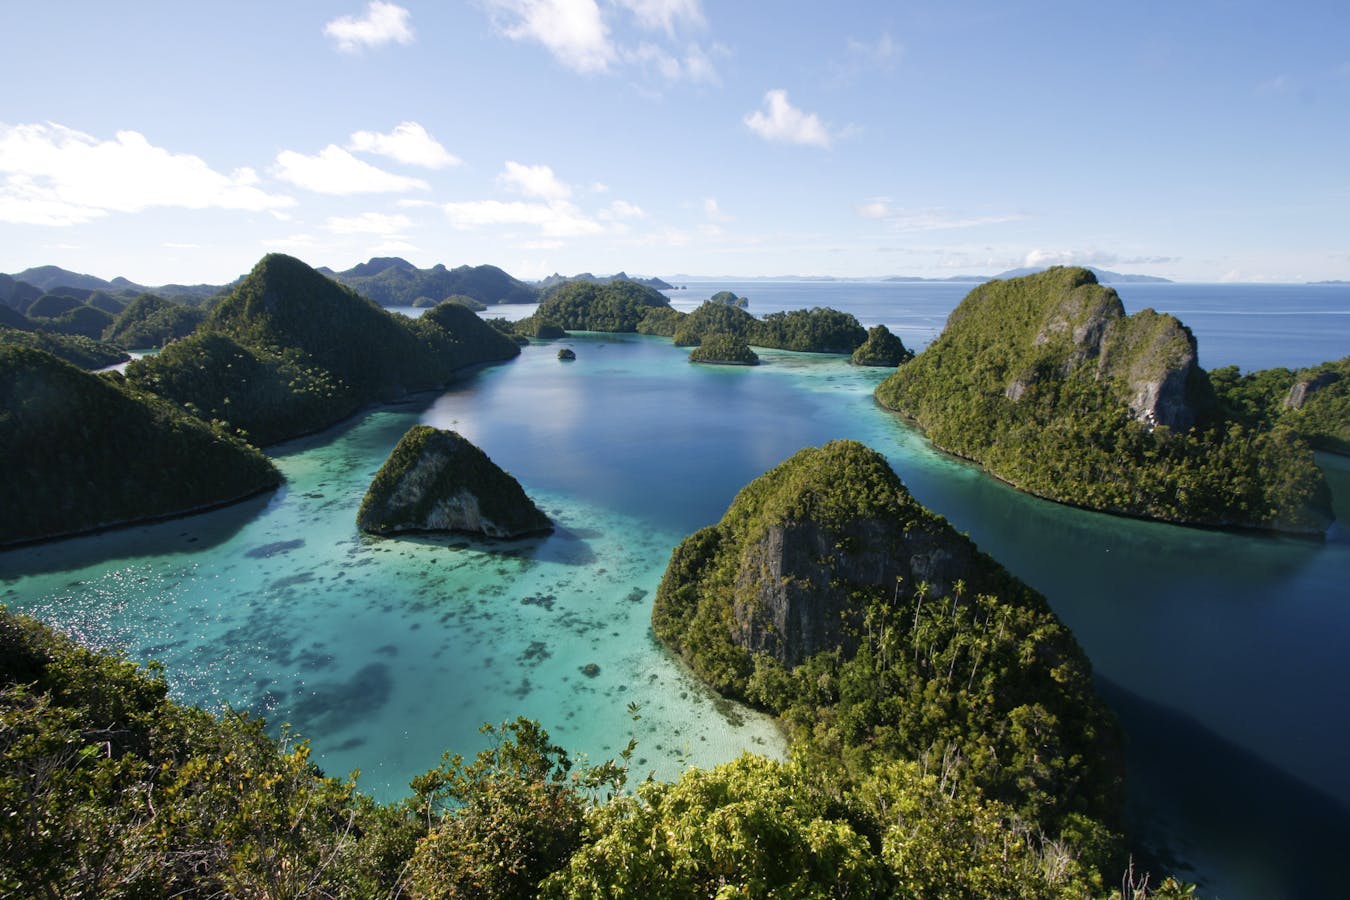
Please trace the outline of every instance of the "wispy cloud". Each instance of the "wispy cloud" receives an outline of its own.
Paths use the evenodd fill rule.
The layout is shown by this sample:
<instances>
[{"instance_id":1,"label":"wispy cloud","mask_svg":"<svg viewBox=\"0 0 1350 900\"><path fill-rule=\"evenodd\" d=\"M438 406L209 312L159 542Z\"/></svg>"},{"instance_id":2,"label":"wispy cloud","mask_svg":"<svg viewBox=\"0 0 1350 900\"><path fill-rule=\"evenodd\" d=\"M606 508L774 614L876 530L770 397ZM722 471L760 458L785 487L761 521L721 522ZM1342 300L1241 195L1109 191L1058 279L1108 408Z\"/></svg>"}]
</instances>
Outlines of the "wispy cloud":
<instances>
[{"instance_id":1,"label":"wispy cloud","mask_svg":"<svg viewBox=\"0 0 1350 900\"><path fill-rule=\"evenodd\" d=\"M956 229L1021 221L1027 217L1023 214L1013 213L974 215L962 215L939 209L907 209L894 206L888 197L871 198L854 208L861 217L885 222L891 229L900 232L918 232Z\"/></svg>"},{"instance_id":2,"label":"wispy cloud","mask_svg":"<svg viewBox=\"0 0 1350 900\"><path fill-rule=\"evenodd\" d=\"M721 208L716 198L708 197L703 199L703 208L705 216L709 222L718 223L724 223L732 221L733 217L724 212Z\"/></svg>"},{"instance_id":3,"label":"wispy cloud","mask_svg":"<svg viewBox=\"0 0 1350 900\"><path fill-rule=\"evenodd\" d=\"M488 226L503 226L518 225L536 227L544 235L557 238L586 236L603 231L603 227L597 222L585 216L569 204L555 205L518 201L481 200L446 203L443 208L454 227L467 230Z\"/></svg>"},{"instance_id":4,"label":"wispy cloud","mask_svg":"<svg viewBox=\"0 0 1350 900\"><path fill-rule=\"evenodd\" d=\"M450 153L417 122L401 122L388 135L364 130L353 133L347 148L352 151L373 153L391 158L403 163L431 169L438 169L460 165L462 160Z\"/></svg>"},{"instance_id":5,"label":"wispy cloud","mask_svg":"<svg viewBox=\"0 0 1350 900\"><path fill-rule=\"evenodd\" d=\"M507 161L498 177L499 184L514 192L528 197L537 198L556 203L568 200L572 194L571 187L558 179L551 167L544 165L526 165L513 161Z\"/></svg>"},{"instance_id":6,"label":"wispy cloud","mask_svg":"<svg viewBox=\"0 0 1350 900\"><path fill-rule=\"evenodd\" d=\"M1119 261L1118 255L1110 252L1096 249L1080 250L1065 250L1038 248L1027 252L1022 265L1029 267L1054 266L1058 265L1103 266L1116 265Z\"/></svg>"},{"instance_id":7,"label":"wispy cloud","mask_svg":"<svg viewBox=\"0 0 1350 900\"><path fill-rule=\"evenodd\" d=\"M618 5L628 10L633 16L640 27L653 31L660 30L673 37L680 26L702 27L707 23L701 7L700 0L616 0Z\"/></svg>"},{"instance_id":8,"label":"wispy cloud","mask_svg":"<svg viewBox=\"0 0 1350 900\"><path fill-rule=\"evenodd\" d=\"M316 155L310 156L288 150L277 155L275 172L276 177L302 188L318 193L334 195L348 195L364 193L399 193L430 188L425 181L388 172L355 157L348 151L335 145L329 145Z\"/></svg>"},{"instance_id":9,"label":"wispy cloud","mask_svg":"<svg viewBox=\"0 0 1350 900\"><path fill-rule=\"evenodd\" d=\"M324 227L334 234L372 234L392 237L403 234L412 224L410 218L401 214L389 214L373 212L367 212L354 216L335 216L328 219Z\"/></svg>"},{"instance_id":10,"label":"wispy cloud","mask_svg":"<svg viewBox=\"0 0 1350 900\"><path fill-rule=\"evenodd\" d=\"M587 73L607 71L618 56L610 40L609 29L595 0L487 0L498 29L508 38L518 41L532 41L542 44L561 65L578 72Z\"/></svg>"},{"instance_id":11,"label":"wispy cloud","mask_svg":"<svg viewBox=\"0 0 1350 900\"><path fill-rule=\"evenodd\" d=\"M144 135L134 131L119 131L113 140L102 140L54 123L0 126L0 221L33 225L66 226L87 222L111 213L134 213L153 207L174 207L194 209L219 208L259 212L294 206L295 199L261 190L257 174L252 168L239 168L227 175L216 171L195 155L174 152L152 145Z\"/></svg>"},{"instance_id":12,"label":"wispy cloud","mask_svg":"<svg viewBox=\"0 0 1350 900\"><path fill-rule=\"evenodd\" d=\"M356 52L366 47L375 47L390 43L409 44L414 38L414 33L409 24L410 12L406 9L392 3L377 0L368 4L364 17L342 16L327 23L324 27L324 34L335 41L338 49L344 52Z\"/></svg>"},{"instance_id":13,"label":"wispy cloud","mask_svg":"<svg viewBox=\"0 0 1350 900\"><path fill-rule=\"evenodd\" d=\"M512 40L540 44L564 67L583 74L611 73L634 66L660 77L664 81L715 84L719 81L713 55L728 52L718 44L708 49L688 39L688 32L707 27L700 0L612 0L602 5L595 0L485 0L496 30ZM619 41L615 37L616 30L632 31L634 25L638 32L658 36L653 39ZM615 13L620 10L628 14L629 26Z\"/></svg>"},{"instance_id":14,"label":"wispy cloud","mask_svg":"<svg viewBox=\"0 0 1350 900\"><path fill-rule=\"evenodd\" d=\"M808 113L790 104L786 90L775 89L766 92L762 108L745 115L744 123L755 133L766 140L816 146L828 149L832 143L832 136L826 127L815 113Z\"/></svg>"}]
</instances>

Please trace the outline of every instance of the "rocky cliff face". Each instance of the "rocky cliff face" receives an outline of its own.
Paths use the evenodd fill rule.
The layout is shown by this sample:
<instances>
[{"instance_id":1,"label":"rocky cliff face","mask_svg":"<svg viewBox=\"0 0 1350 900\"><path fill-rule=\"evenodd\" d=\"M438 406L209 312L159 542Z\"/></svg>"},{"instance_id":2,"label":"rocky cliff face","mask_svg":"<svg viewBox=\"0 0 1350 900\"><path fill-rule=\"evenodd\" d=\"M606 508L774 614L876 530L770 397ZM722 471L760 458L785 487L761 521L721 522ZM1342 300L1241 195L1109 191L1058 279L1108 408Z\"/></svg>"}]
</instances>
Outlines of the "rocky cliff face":
<instances>
[{"instance_id":1,"label":"rocky cliff face","mask_svg":"<svg viewBox=\"0 0 1350 900\"><path fill-rule=\"evenodd\" d=\"M847 656L855 652L866 624L861 619L868 602L879 597L900 607L913 604L917 596L932 598L994 593L1040 605L1043 601L975 547L972 542L914 500L881 455L854 441L838 441L804 450L744 488L718 525L694 534L677 548L657 594L653 614L654 630L718 688L737 692L735 677L727 678L720 660L739 659L747 666L752 655L764 652L789 668L820 652L840 648Z\"/></svg>"},{"instance_id":2,"label":"rocky cliff face","mask_svg":"<svg viewBox=\"0 0 1350 900\"><path fill-rule=\"evenodd\" d=\"M481 450L457 433L416 425L402 438L373 481L358 512L357 524L362 530L382 534L401 532L454 531L472 532L495 538L512 538L551 529L551 521L534 505L514 478L494 464Z\"/></svg>"},{"instance_id":3,"label":"rocky cliff face","mask_svg":"<svg viewBox=\"0 0 1350 900\"><path fill-rule=\"evenodd\" d=\"M1127 317L1115 290L1099 285L1087 269L1054 269L1027 279L1029 290L988 290L980 313L1008 321L1001 338L1007 343L1000 353L1012 362L1003 395L1017 403L1031 386L1047 378L1067 378L1079 373L1117 385L1136 420L1150 426L1166 426L1174 430L1188 430L1215 407L1213 395L1199 366L1195 341L1189 329L1174 317L1146 309Z\"/></svg>"}]
</instances>

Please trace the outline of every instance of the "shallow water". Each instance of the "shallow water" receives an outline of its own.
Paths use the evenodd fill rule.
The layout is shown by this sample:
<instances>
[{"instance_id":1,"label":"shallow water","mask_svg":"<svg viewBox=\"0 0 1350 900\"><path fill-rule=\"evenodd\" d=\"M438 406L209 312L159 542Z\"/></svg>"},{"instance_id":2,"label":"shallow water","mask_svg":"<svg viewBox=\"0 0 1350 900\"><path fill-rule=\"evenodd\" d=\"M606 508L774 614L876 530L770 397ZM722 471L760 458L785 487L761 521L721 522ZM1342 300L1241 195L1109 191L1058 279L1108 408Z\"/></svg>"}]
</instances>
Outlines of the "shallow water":
<instances>
[{"instance_id":1,"label":"shallow water","mask_svg":"<svg viewBox=\"0 0 1350 900\"><path fill-rule=\"evenodd\" d=\"M381 798L397 796L446 749L467 754L482 746L477 726L524 715L540 719L560 743L598 762L638 737L638 770L671 778L685 763L713 764L746 749L781 754L781 740L767 721L717 702L653 644L648 627L651 599L672 547L684 534L717 520L740 487L803 446L851 436L883 451L914 494L1047 596L1081 641L1130 736L1131 806L1145 838L1185 857L1212 897L1292 897L1336 892L1338 858L1324 850L1350 831L1350 776L1342 763L1350 732L1344 685L1350 682L1350 542L1339 525L1326 544L1133 522L1027 498L941 453L870 399L884 371L853 368L840 358L763 350L758 368L695 366L665 338L586 335L529 347L515 362L478 371L442 393L365 414L322 435L273 449L288 483L275 495L202 516L0 554L0 600L52 622L92 644L164 661L176 696L194 702L254 709L311 737L320 764L335 774L361 768L360 787ZM514 474L560 527L553 536L517 543L363 538L354 527L355 512L370 478L403 432L417 421L458 429ZM968 286L789 286L778 294L758 283L731 287L751 296L751 311L829 304L915 334L940 323ZM1328 312L1300 320L1308 339L1350 347L1350 318ZM1213 307L1195 328L1204 355L1208 338L1262 318ZM1350 521L1350 461L1326 457L1344 521ZM1279 341L1248 330L1251 355L1221 360L1250 368ZM1160 291L1146 303L1164 309L1187 294ZM575 347L577 362L558 362L557 344ZM630 721L627 703L637 702L642 719Z\"/></svg>"}]
</instances>

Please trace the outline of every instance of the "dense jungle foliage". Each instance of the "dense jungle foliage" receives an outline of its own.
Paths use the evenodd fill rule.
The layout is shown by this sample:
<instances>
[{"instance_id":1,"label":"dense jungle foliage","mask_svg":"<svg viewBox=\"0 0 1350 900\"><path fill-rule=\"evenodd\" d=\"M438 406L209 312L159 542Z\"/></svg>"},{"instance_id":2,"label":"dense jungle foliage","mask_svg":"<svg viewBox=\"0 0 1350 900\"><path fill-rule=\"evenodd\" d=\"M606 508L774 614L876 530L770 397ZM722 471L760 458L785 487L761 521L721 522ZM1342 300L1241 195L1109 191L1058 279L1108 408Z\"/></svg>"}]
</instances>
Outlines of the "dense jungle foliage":
<instances>
[{"instance_id":1,"label":"dense jungle foliage","mask_svg":"<svg viewBox=\"0 0 1350 900\"><path fill-rule=\"evenodd\" d=\"M1087 270L1055 268L1039 275L980 285L956 308L940 338L876 389L877 401L913 419L939 447L973 460L1015 487L1050 499L1109 512L1186 523L1321 533L1330 522L1330 494L1305 440L1291 427L1262 428L1225 415L1215 405L1209 378L1196 365L1177 389L1175 403L1195 409L1195 427L1177 430L1143 421L1130 403L1144 391L1139 384L1153 378L1151 389L1163 394L1183 370L1171 367L1177 344L1155 339L1164 318L1147 310L1123 320L1114 334L1110 317L1082 320L1085 301L1104 291Z\"/></svg>"},{"instance_id":2,"label":"dense jungle foliage","mask_svg":"<svg viewBox=\"0 0 1350 900\"><path fill-rule=\"evenodd\" d=\"M126 306L104 332L103 340L129 350L160 348L169 342L192 334L207 316L200 308L168 301L151 294L142 294Z\"/></svg>"},{"instance_id":3,"label":"dense jungle foliage","mask_svg":"<svg viewBox=\"0 0 1350 900\"><path fill-rule=\"evenodd\" d=\"M711 333L703 336L700 343L691 352L689 358L690 362L697 363L747 365L758 365L759 359L743 338L731 334Z\"/></svg>"},{"instance_id":4,"label":"dense jungle foliage","mask_svg":"<svg viewBox=\"0 0 1350 900\"><path fill-rule=\"evenodd\" d=\"M447 754L440 765L413 780L408 798L381 805L354 791L352 779L327 777L309 760L309 746L285 730L271 738L260 721L228 710L220 717L170 701L161 670L82 648L38 622L0 610L0 807L12 813L0 818L0 894L29 897L149 898L274 897L301 898L684 898L696 896L918 898L1183 898L1191 891L1169 880L1155 891L1110 889L1065 843L1043 842L1009 808L958 786L942 766L895 761L847 785L799 760L782 763L748 755L709 771L691 769L673 783L646 781L627 791L633 742L618 760L579 766L535 723L524 719L485 728L491 745L471 761Z\"/></svg>"},{"instance_id":5,"label":"dense jungle foliage","mask_svg":"<svg viewBox=\"0 0 1350 900\"><path fill-rule=\"evenodd\" d=\"M489 265L472 266L462 265L450 270L440 263L429 269L419 269L400 258L375 258L350 270L331 275L334 279L382 306L415 306L419 298L430 298L434 304L455 295L463 295L487 306L508 303L533 303L539 299L538 292L530 286L516 279L497 267Z\"/></svg>"},{"instance_id":6,"label":"dense jungle foliage","mask_svg":"<svg viewBox=\"0 0 1350 900\"><path fill-rule=\"evenodd\" d=\"M1255 432L1263 432L1278 428L1290 428L1315 449L1350 455L1350 356L1297 371L1279 367L1241 375L1235 365L1211 371L1210 377L1220 404L1228 418Z\"/></svg>"},{"instance_id":7,"label":"dense jungle foliage","mask_svg":"<svg viewBox=\"0 0 1350 900\"><path fill-rule=\"evenodd\" d=\"M541 322L548 322L567 330L615 332L635 332L644 315L652 308L669 308L669 300L656 289L627 280L615 280L604 283L573 281L562 283L545 294L533 318Z\"/></svg>"},{"instance_id":8,"label":"dense jungle foliage","mask_svg":"<svg viewBox=\"0 0 1350 900\"><path fill-rule=\"evenodd\" d=\"M868 330L866 341L854 351L851 358L853 364L862 366L894 368L913 358L914 353L907 348L899 337L890 332L884 324L879 324Z\"/></svg>"},{"instance_id":9,"label":"dense jungle foliage","mask_svg":"<svg viewBox=\"0 0 1350 900\"><path fill-rule=\"evenodd\" d=\"M652 620L655 633L715 689L782 716L804 758L847 783L900 759L940 768L953 783L1009 806L1027 823L1057 840L1069 837L1095 847L1120 820L1121 778L1118 738L1112 718L1092 691L1090 663L1044 600L913 499L882 456L855 441L838 441L799 452L740 491L720 522L693 534L676 548L656 596ZM776 600L762 585L771 578L807 585L806 606L788 614L845 620L845 633L797 665L786 665L772 654L748 650L746 635L765 604ZM923 577L923 569L942 557L969 561L942 593Z\"/></svg>"},{"instance_id":10,"label":"dense jungle foliage","mask_svg":"<svg viewBox=\"0 0 1350 900\"><path fill-rule=\"evenodd\" d=\"M169 344L159 356L144 358L128 367L127 377L133 384L166 397L206 420L221 420L256 443L267 444L324 428L371 403L445 385L459 368L479 363L511 358L520 352L516 343L457 303L442 303L415 320L391 314L291 257L274 254L264 258L233 291L213 306L205 321L190 338Z\"/></svg>"},{"instance_id":11,"label":"dense jungle foliage","mask_svg":"<svg viewBox=\"0 0 1350 900\"><path fill-rule=\"evenodd\" d=\"M130 355L120 348L111 344L80 336L49 333L43 330L19 330L0 326L0 344L25 346L46 351L59 359L86 370L101 369L131 360Z\"/></svg>"},{"instance_id":12,"label":"dense jungle foliage","mask_svg":"<svg viewBox=\"0 0 1350 900\"><path fill-rule=\"evenodd\" d=\"M128 385L120 376L98 376L84 372L39 349L0 344L0 447L3 451L5 476L0 487L0 545L76 533L126 522L176 514L235 501L278 485L282 479L272 463L256 449L162 400Z\"/></svg>"}]
</instances>

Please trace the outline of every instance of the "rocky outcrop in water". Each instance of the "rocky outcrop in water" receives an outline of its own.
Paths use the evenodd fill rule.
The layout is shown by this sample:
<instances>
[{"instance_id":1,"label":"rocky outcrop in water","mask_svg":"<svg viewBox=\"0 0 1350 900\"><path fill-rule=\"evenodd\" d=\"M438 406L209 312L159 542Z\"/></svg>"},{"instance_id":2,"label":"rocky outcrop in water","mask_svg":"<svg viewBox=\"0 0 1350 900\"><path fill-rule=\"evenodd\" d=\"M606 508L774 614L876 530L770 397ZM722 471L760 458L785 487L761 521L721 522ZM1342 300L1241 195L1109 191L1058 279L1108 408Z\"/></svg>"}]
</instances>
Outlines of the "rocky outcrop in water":
<instances>
[{"instance_id":1,"label":"rocky outcrop in water","mask_svg":"<svg viewBox=\"0 0 1350 900\"><path fill-rule=\"evenodd\" d=\"M881 455L855 441L834 441L822 447L804 449L742 490L719 523L689 536L675 551L655 598L653 620L655 632L720 689L729 688L713 670L726 654L767 654L790 668L818 653L838 649L851 656L864 630L862 597L886 596L898 606L913 602L917 593L934 598L988 592L1039 607L1044 603L939 516L918 505Z\"/></svg>"},{"instance_id":2,"label":"rocky outcrop in water","mask_svg":"<svg viewBox=\"0 0 1350 900\"><path fill-rule=\"evenodd\" d=\"M485 453L457 433L418 424L405 434L375 477L363 501L356 522L363 531L381 534L404 532L452 531L472 532L495 538L512 538L551 530L551 522L525 494L517 480L492 462Z\"/></svg>"}]
</instances>

